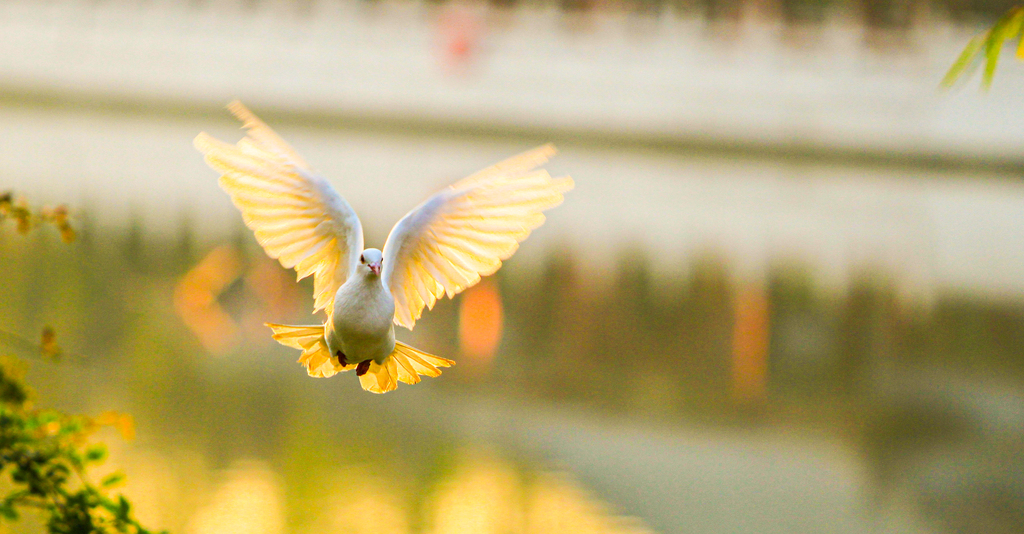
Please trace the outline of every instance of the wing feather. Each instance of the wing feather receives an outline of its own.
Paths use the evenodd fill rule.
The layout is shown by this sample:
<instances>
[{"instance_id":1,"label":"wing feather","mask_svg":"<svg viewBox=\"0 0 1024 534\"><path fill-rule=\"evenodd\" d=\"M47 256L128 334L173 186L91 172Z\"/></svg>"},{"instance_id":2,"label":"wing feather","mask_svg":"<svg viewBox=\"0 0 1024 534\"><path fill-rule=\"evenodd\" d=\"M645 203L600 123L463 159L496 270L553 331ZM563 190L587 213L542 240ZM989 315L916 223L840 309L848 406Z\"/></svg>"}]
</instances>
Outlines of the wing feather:
<instances>
[{"instance_id":1,"label":"wing feather","mask_svg":"<svg viewBox=\"0 0 1024 534\"><path fill-rule=\"evenodd\" d=\"M546 220L542 212L561 203L564 193L572 189L573 183L569 177L552 178L548 172L534 169L555 154L553 145L545 145L485 169L458 182L436 194L406 215L391 231L384 248L383 280L395 299L395 323L411 329L426 306L429 310L443 294L450 298L478 282L481 276L492 274L518 249L518 244ZM418 361L409 355L410 364L419 372Z\"/></svg>"},{"instance_id":2,"label":"wing feather","mask_svg":"<svg viewBox=\"0 0 1024 534\"><path fill-rule=\"evenodd\" d=\"M242 146L254 147L260 151L282 157L296 166L302 168L310 168L305 162L289 145L239 101L235 100L228 104L228 108L234 116L243 122L243 126L248 132L248 139Z\"/></svg>"},{"instance_id":3,"label":"wing feather","mask_svg":"<svg viewBox=\"0 0 1024 534\"><path fill-rule=\"evenodd\" d=\"M295 268L299 279L314 275L314 312L326 308L331 313L334 295L355 267L363 246L361 225L354 211L326 180L315 174L298 154L264 123L236 100L227 107L242 123L248 135L235 145L215 139L204 133L198 134L194 143L209 165L222 174L218 184L231 196L234 205L241 211L244 223L254 231L257 240L269 256L278 260L285 268Z\"/></svg>"}]
</instances>

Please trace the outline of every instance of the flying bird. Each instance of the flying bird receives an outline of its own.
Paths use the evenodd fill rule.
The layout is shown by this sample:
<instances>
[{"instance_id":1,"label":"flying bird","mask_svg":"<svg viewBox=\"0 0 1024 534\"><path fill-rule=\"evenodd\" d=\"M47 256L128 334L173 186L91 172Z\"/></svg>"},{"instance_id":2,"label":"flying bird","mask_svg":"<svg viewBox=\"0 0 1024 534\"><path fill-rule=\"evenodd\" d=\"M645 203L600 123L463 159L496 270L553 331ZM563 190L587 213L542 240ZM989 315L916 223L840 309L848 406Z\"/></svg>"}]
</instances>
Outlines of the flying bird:
<instances>
[{"instance_id":1,"label":"flying bird","mask_svg":"<svg viewBox=\"0 0 1024 534\"><path fill-rule=\"evenodd\" d=\"M312 377L327 377L354 369L364 389L378 394L396 389L397 383L416 384L422 375L434 377L455 362L422 351L395 340L395 324L411 330L423 312L446 294L449 298L478 283L482 276L493 274L527 236L546 220L542 212L559 204L574 185L570 177L552 178L544 169L536 169L557 152L552 145L542 146L497 164L461 180L436 193L404 216L392 229L382 249L364 248L361 223L351 206L282 139L237 100L227 107L242 123L248 134L233 146L201 132L193 142L212 168L222 174L218 183L226 191L267 254L298 273L298 279L314 276L314 313L324 309L327 316L324 324L295 326L268 323L277 342L302 351L299 361Z\"/></svg>"}]
</instances>

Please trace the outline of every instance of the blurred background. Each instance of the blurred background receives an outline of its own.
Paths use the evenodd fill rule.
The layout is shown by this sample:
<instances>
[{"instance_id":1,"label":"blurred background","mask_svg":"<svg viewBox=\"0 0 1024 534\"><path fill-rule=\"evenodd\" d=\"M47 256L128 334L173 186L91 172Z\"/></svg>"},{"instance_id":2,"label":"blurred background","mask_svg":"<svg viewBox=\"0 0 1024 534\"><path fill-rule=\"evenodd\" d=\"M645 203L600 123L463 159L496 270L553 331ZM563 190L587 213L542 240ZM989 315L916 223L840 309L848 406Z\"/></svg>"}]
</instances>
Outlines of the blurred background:
<instances>
[{"instance_id":1,"label":"blurred background","mask_svg":"<svg viewBox=\"0 0 1024 534\"><path fill-rule=\"evenodd\" d=\"M51 324L68 356L61 363L33 360L29 378L42 405L78 412L126 411L136 417L137 437L129 443L110 433L108 470L124 469L143 524L189 534L238 533L1014 533L1024 532L1024 103L1024 68L1007 59L990 90L939 90L939 81L968 40L1015 4L1005 0L149 0L1 0L0 5L0 188L37 206L68 203L80 239L67 246L49 226L21 236L9 220L0 231L0 326L27 338ZM361 391L354 376L312 380L294 361L299 353L273 343L263 322L310 323L311 287L264 255L190 142L200 130L234 143L243 134L223 106L234 97L243 100L335 185L362 217L368 246L381 246L392 224L431 192L488 165L550 140L562 150L547 168L574 177L577 187L497 274L431 312L399 339L459 362L443 376L378 397Z\"/></svg>"}]
</instances>

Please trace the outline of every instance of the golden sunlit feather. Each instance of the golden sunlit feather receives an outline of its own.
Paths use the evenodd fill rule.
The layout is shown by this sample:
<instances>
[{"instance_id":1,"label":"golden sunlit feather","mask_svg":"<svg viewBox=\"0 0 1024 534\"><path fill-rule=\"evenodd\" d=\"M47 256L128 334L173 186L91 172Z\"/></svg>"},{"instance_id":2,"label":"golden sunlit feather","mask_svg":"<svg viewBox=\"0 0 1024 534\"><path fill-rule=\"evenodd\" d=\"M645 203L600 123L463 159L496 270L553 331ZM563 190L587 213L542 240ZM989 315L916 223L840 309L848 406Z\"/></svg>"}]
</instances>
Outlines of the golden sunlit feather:
<instances>
[{"instance_id":1,"label":"golden sunlit feather","mask_svg":"<svg viewBox=\"0 0 1024 534\"><path fill-rule=\"evenodd\" d=\"M310 377L330 377L339 372L355 369L358 365L354 364L342 366L337 358L331 356L324 338L325 329L323 325L313 325L305 326L285 325L266 323L274 332L272 337L283 345L301 350L302 353L297 361L305 367Z\"/></svg>"},{"instance_id":2,"label":"golden sunlit feather","mask_svg":"<svg viewBox=\"0 0 1024 534\"><path fill-rule=\"evenodd\" d=\"M396 342L395 349L383 363L379 365L375 362L371 363L367 372L360 379L361 386L366 390L375 393L384 393L396 389L398 382L409 384L414 384L420 381L419 375L434 377L441 375L439 368L452 366L456 363L451 360L426 353L400 342Z\"/></svg>"},{"instance_id":3,"label":"golden sunlit feather","mask_svg":"<svg viewBox=\"0 0 1024 534\"><path fill-rule=\"evenodd\" d=\"M553 145L545 145L490 167L458 182L433 196L403 218L389 236L384 249L384 280L395 300L395 323L411 329L422 313L424 307L431 309L441 295L453 296L477 283L481 277L493 274L531 232L545 221L542 211L562 203L564 193L572 189L573 183L570 177L552 178L545 170L533 170L556 153Z\"/></svg>"},{"instance_id":4,"label":"golden sunlit feather","mask_svg":"<svg viewBox=\"0 0 1024 534\"><path fill-rule=\"evenodd\" d=\"M239 102L235 101L227 106L247 130L247 136L234 145L217 140L204 133L198 135L194 142L210 166L222 173L219 183L242 213L244 223L254 231L257 240L269 256L278 260L285 268L295 268L299 279L312 275L314 279L314 311L332 309L334 296L353 268L355 259L362 250L362 233L358 218L345 201L321 178L314 175L306 163L293 149Z\"/></svg>"},{"instance_id":5,"label":"golden sunlit feather","mask_svg":"<svg viewBox=\"0 0 1024 534\"><path fill-rule=\"evenodd\" d=\"M413 384L420 382L419 375L434 377L441 375L439 368L455 365L454 361L427 353L396 341L395 351L381 364L371 363L367 373L360 377L361 386L366 390L376 393L384 393L395 389L398 382ZM341 365L339 360L329 354L324 336L325 330L322 325L299 326L266 323L274 331L273 338L283 345L303 351L298 362L306 368L309 375L313 377L330 377L340 372L356 369L358 364Z\"/></svg>"}]
</instances>

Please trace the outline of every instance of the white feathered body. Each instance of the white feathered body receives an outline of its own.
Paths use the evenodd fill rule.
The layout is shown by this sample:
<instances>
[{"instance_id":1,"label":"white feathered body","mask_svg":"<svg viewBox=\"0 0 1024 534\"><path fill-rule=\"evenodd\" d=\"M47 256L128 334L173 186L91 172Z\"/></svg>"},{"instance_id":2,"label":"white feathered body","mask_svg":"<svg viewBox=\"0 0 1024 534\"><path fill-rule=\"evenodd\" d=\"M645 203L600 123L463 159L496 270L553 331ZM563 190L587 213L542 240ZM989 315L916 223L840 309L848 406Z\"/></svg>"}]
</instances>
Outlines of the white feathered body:
<instances>
[{"instance_id":1,"label":"white feathered body","mask_svg":"<svg viewBox=\"0 0 1024 534\"><path fill-rule=\"evenodd\" d=\"M381 364L395 350L394 313L395 309L393 297L383 284L379 276L357 274L348 279L339 289L334 299L332 318L325 326L326 341L331 354L335 355L341 350L349 364L358 363L369 359Z\"/></svg>"}]
</instances>

